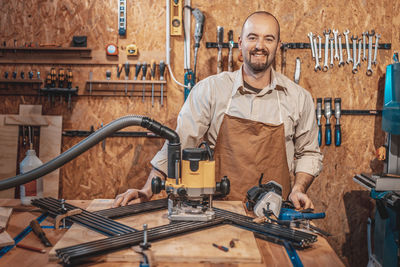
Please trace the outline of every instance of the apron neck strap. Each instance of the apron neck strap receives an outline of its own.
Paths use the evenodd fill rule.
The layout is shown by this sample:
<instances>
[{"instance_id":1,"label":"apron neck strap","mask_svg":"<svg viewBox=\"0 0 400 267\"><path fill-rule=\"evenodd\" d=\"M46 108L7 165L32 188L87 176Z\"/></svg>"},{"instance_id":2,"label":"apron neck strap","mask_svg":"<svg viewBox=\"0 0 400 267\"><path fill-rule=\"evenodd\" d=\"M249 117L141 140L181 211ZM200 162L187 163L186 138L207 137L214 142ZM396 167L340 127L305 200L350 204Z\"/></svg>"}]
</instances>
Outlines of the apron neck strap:
<instances>
[{"instance_id":1,"label":"apron neck strap","mask_svg":"<svg viewBox=\"0 0 400 267\"><path fill-rule=\"evenodd\" d=\"M277 98L279 113L279 123L281 124L283 122L282 117L281 106L279 92L278 90L274 90L277 92ZM228 114L228 111L230 107L232 101L232 97L233 97L232 95L229 99L225 112L225 114Z\"/></svg>"}]
</instances>

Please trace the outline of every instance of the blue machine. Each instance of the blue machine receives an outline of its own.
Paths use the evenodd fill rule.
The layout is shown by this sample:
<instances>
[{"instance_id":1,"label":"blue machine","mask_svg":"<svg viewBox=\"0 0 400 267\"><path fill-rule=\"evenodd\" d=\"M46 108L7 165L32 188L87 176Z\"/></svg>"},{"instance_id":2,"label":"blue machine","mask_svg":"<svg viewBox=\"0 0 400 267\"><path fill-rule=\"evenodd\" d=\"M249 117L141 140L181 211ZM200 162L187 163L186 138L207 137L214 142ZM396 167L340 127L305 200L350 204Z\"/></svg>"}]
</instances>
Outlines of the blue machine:
<instances>
[{"instance_id":1,"label":"blue machine","mask_svg":"<svg viewBox=\"0 0 400 267\"><path fill-rule=\"evenodd\" d=\"M370 197L376 200L375 225L373 234L374 238L374 252L372 252L371 243L371 222L368 223L368 246L369 260L368 267L378 266L389 267L400 266L399 256L400 238L400 190L400 178L395 178L400 176L400 63L396 62L386 67L386 74L383 111L382 116L382 128L386 133L386 140L385 145L387 149L386 158L384 166L384 174L375 175L359 174L354 177L353 180L371 191Z\"/></svg>"}]
</instances>

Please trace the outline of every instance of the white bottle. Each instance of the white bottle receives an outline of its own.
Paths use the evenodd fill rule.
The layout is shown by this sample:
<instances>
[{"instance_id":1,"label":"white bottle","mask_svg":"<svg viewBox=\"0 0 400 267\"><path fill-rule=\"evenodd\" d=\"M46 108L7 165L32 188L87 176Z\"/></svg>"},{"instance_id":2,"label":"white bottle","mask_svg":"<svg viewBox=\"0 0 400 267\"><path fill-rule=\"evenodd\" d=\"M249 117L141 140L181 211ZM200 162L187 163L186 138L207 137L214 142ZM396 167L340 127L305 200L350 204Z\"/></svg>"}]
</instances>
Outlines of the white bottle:
<instances>
[{"instance_id":1,"label":"white bottle","mask_svg":"<svg viewBox=\"0 0 400 267\"><path fill-rule=\"evenodd\" d=\"M37 179L36 180L36 194L35 194L31 192L27 192L26 187L27 184L20 185L20 196L22 205L31 205L31 200L35 198L42 198L43 196L43 178L41 177ZM42 161L38 158L35 151L31 148L26 153L26 157L24 158L20 164L20 173L22 174L34 169L42 165L43 165ZM30 183L31 183L35 181L31 181Z\"/></svg>"}]
</instances>

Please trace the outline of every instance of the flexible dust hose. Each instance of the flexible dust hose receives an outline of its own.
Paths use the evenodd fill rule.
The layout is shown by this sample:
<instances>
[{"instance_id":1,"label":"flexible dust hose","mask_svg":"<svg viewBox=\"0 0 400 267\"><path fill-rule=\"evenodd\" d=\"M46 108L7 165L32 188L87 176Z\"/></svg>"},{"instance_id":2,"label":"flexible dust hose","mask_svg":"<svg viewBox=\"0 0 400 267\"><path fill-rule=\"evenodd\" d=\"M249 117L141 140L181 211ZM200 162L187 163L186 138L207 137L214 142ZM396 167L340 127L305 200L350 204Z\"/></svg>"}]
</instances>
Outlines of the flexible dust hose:
<instances>
[{"instance_id":1,"label":"flexible dust hose","mask_svg":"<svg viewBox=\"0 0 400 267\"><path fill-rule=\"evenodd\" d=\"M133 115L129 115L115 120L94 132L89 136L77 144L53 159L37 168L23 174L8 178L0 181L0 191L18 186L39 178L55 170L83 153L107 137L120 130L129 126L140 126L149 130L163 138L169 140L169 147L172 146L174 151L174 155L181 155L175 151L179 150L180 153L180 141L178 134L173 130L147 117ZM170 158L175 162L177 158Z\"/></svg>"}]
</instances>

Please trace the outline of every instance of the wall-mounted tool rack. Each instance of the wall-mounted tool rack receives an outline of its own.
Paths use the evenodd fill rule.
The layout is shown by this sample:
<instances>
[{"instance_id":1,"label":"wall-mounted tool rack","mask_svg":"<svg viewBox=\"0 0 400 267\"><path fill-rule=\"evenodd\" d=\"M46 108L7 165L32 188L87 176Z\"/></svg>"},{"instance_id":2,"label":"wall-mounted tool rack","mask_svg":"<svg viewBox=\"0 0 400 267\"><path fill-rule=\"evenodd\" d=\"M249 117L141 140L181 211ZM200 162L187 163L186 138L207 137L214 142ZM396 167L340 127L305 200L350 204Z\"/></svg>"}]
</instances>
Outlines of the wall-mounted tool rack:
<instances>
[{"instance_id":1,"label":"wall-mounted tool rack","mask_svg":"<svg viewBox=\"0 0 400 267\"><path fill-rule=\"evenodd\" d=\"M34 58L38 56L42 57L44 53L53 56L64 56L69 58L73 56L78 58L85 59L91 59L91 53L92 49L84 47L0 47L0 57L7 57L7 59L1 58L1 63L14 63L15 60L19 59L23 59L25 60L29 58Z\"/></svg>"},{"instance_id":2,"label":"wall-mounted tool rack","mask_svg":"<svg viewBox=\"0 0 400 267\"><path fill-rule=\"evenodd\" d=\"M43 82L41 79L0 79L0 95L37 95L36 89L37 90L38 90Z\"/></svg>"},{"instance_id":3,"label":"wall-mounted tool rack","mask_svg":"<svg viewBox=\"0 0 400 267\"><path fill-rule=\"evenodd\" d=\"M311 48L310 43L282 43L281 49L309 49ZM378 49L389 50L391 49L391 43L381 43L383 44L378 44ZM216 42L206 42L206 48L218 48L218 43ZM224 42L222 47L225 48L229 48L229 43ZM346 49L346 44L344 43L342 43L342 49ZM234 43L234 48L238 48L238 43ZM352 48L352 44L350 44L350 48ZM373 49L375 46L376 45L373 45Z\"/></svg>"},{"instance_id":4,"label":"wall-mounted tool rack","mask_svg":"<svg viewBox=\"0 0 400 267\"><path fill-rule=\"evenodd\" d=\"M145 85L145 97L151 97L151 85L155 84L154 97L157 98L161 97L161 85L168 83L164 80L86 80L86 84L85 88L87 93L82 95L103 96L130 96L143 97L143 85ZM163 97L166 98L167 96L167 91L165 85L163 91ZM127 94L125 94L125 85L128 85L127 90Z\"/></svg>"}]
</instances>

